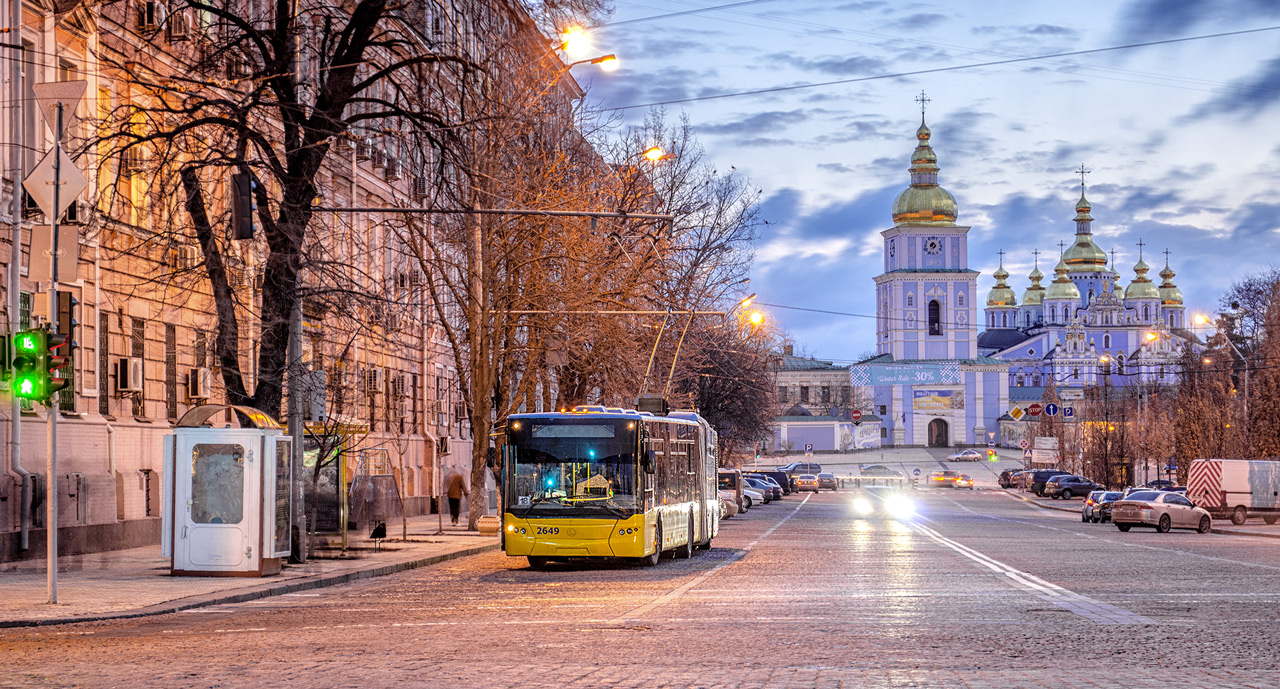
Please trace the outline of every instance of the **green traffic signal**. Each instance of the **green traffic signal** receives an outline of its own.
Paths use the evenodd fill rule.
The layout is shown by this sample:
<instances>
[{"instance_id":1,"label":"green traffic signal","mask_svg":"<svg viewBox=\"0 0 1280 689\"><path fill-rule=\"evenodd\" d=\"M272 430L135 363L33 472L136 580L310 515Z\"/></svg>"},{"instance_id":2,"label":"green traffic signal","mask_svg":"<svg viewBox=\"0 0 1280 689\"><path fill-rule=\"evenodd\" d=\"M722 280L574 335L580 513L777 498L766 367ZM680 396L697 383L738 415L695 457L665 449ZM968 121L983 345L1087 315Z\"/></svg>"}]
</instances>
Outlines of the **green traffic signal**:
<instances>
[{"instance_id":1,"label":"green traffic signal","mask_svg":"<svg viewBox=\"0 0 1280 689\"><path fill-rule=\"evenodd\" d=\"M47 362L48 355L46 334L42 329L17 332L13 337L12 342L15 355L13 359L14 380L13 385L14 394L21 398L36 400L47 399L49 392Z\"/></svg>"}]
</instances>

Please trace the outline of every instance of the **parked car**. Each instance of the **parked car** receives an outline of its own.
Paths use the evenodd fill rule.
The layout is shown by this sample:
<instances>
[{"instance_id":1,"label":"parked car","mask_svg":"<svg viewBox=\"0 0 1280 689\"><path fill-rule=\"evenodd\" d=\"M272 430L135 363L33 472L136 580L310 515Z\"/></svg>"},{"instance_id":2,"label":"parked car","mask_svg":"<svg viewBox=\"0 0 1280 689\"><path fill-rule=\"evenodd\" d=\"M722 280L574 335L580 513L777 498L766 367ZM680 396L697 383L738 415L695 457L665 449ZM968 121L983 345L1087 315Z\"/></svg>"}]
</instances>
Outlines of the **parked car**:
<instances>
[{"instance_id":1,"label":"parked car","mask_svg":"<svg viewBox=\"0 0 1280 689\"><path fill-rule=\"evenodd\" d=\"M998 484L1003 488L1011 488L1016 485L1017 476L1022 473L1023 470L1015 469L1007 469L1002 471L998 478Z\"/></svg>"},{"instance_id":2,"label":"parked car","mask_svg":"<svg viewBox=\"0 0 1280 689\"><path fill-rule=\"evenodd\" d=\"M927 481L927 486L932 487L944 487L955 488L955 484L961 475L957 472L953 471L935 471L930 474Z\"/></svg>"},{"instance_id":3,"label":"parked car","mask_svg":"<svg viewBox=\"0 0 1280 689\"><path fill-rule=\"evenodd\" d=\"M1070 473L1065 471L1048 469L1041 469L1032 471L1027 484L1029 491L1043 497L1044 495L1043 489L1047 480L1054 476L1065 475Z\"/></svg>"},{"instance_id":4,"label":"parked car","mask_svg":"<svg viewBox=\"0 0 1280 689\"><path fill-rule=\"evenodd\" d=\"M901 472L889 468L883 465L877 464L865 465L860 468L860 475L871 477L902 477Z\"/></svg>"},{"instance_id":5,"label":"parked car","mask_svg":"<svg viewBox=\"0 0 1280 689\"><path fill-rule=\"evenodd\" d=\"M781 500L785 493L783 489L773 478L766 475L753 473L748 475L758 480L767 486L772 492L770 496L772 500Z\"/></svg>"},{"instance_id":6,"label":"parked car","mask_svg":"<svg viewBox=\"0 0 1280 689\"><path fill-rule=\"evenodd\" d=\"M795 462L778 467L777 470L789 474L816 474L822 471L820 464L809 462Z\"/></svg>"},{"instance_id":7,"label":"parked car","mask_svg":"<svg viewBox=\"0 0 1280 689\"><path fill-rule=\"evenodd\" d=\"M965 474L961 474L955 482L954 487L957 488L967 488L971 490L975 488L973 479Z\"/></svg>"},{"instance_id":8,"label":"parked car","mask_svg":"<svg viewBox=\"0 0 1280 689\"><path fill-rule=\"evenodd\" d=\"M1104 523L1111 521L1113 508L1115 502L1123 497L1124 493L1117 491L1105 491L1100 498L1096 502L1094 512L1096 517L1095 522Z\"/></svg>"},{"instance_id":9,"label":"parked car","mask_svg":"<svg viewBox=\"0 0 1280 689\"><path fill-rule=\"evenodd\" d=\"M1152 526L1159 532L1168 532L1171 528L1194 529L1201 533L1206 533L1211 529L1212 519L1208 511L1195 505L1183 495L1171 492L1149 490L1135 492L1114 503L1112 514L1112 520L1120 531L1127 532L1134 526Z\"/></svg>"},{"instance_id":10,"label":"parked car","mask_svg":"<svg viewBox=\"0 0 1280 689\"><path fill-rule=\"evenodd\" d=\"M744 504L744 511L756 506L761 505L765 503L764 495L756 489L748 487L742 489Z\"/></svg>"},{"instance_id":11,"label":"parked car","mask_svg":"<svg viewBox=\"0 0 1280 689\"><path fill-rule=\"evenodd\" d=\"M1081 509L1081 522L1097 522L1096 506L1100 498L1107 492L1103 490L1096 490L1091 492L1086 496Z\"/></svg>"},{"instance_id":12,"label":"parked car","mask_svg":"<svg viewBox=\"0 0 1280 689\"><path fill-rule=\"evenodd\" d=\"M776 482L782 489L784 494L789 494L793 492L791 477L784 472L773 470L758 470L750 473L758 474L769 478Z\"/></svg>"},{"instance_id":13,"label":"parked car","mask_svg":"<svg viewBox=\"0 0 1280 689\"><path fill-rule=\"evenodd\" d=\"M773 492L773 487L759 479L745 476L743 479L747 487L755 490L761 494L763 504L767 504L774 499Z\"/></svg>"},{"instance_id":14,"label":"parked car","mask_svg":"<svg viewBox=\"0 0 1280 689\"><path fill-rule=\"evenodd\" d=\"M801 474L795 478L796 488L797 492L802 491L811 491L817 493L820 489L817 476L813 474Z\"/></svg>"},{"instance_id":15,"label":"parked car","mask_svg":"<svg viewBox=\"0 0 1280 689\"><path fill-rule=\"evenodd\" d=\"M965 449L947 456L948 461L980 461L983 457L981 453L973 449Z\"/></svg>"},{"instance_id":16,"label":"parked car","mask_svg":"<svg viewBox=\"0 0 1280 689\"><path fill-rule=\"evenodd\" d=\"M1144 483L1142 487L1150 489L1162 489L1168 487L1172 487L1177 485L1175 481L1163 479L1156 479Z\"/></svg>"},{"instance_id":17,"label":"parked car","mask_svg":"<svg viewBox=\"0 0 1280 689\"><path fill-rule=\"evenodd\" d=\"M818 485L820 489L829 489L833 491L838 491L838 481L833 473L825 472L816 475Z\"/></svg>"},{"instance_id":18,"label":"parked car","mask_svg":"<svg viewBox=\"0 0 1280 689\"><path fill-rule=\"evenodd\" d=\"M1092 491L1105 489L1105 487L1085 477L1067 474L1049 478L1045 484L1043 493L1047 496L1057 499L1070 499L1075 496L1087 494Z\"/></svg>"},{"instance_id":19,"label":"parked car","mask_svg":"<svg viewBox=\"0 0 1280 689\"><path fill-rule=\"evenodd\" d=\"M1229 517L1233 524L1241 526L1249 516L1261 517L1266 524L1274 524L1280 517L1280 492L1276 487L1280 482L1280 462L1256 460L1195 459L1190 464L1187 496L1197 504L1208 510L1215 519Z\"/></svg>"},{"instance_id":20,"label":"parked car","mask_svg":"<svg viewBox=\"0 0 1280 689\"><path fill-rule=\"evenodd\" d=\"M717 492L719 497L721 519L727 519L739 513L739 506L737 502L737 497L736 492L721 490Z\"/></svg>"}]
</instances>

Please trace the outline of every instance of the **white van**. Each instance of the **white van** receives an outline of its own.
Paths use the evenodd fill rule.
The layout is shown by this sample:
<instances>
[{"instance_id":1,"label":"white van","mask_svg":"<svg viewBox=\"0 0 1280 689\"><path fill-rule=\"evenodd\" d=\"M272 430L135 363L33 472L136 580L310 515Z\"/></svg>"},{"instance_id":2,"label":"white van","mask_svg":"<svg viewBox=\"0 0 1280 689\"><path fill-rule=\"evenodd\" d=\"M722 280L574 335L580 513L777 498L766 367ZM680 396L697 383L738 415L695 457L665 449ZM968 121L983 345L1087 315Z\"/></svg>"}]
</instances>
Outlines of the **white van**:
<instances>
[{"instance_id":1,"label":"white van","mask_svg":"<svg viewBox=\"0 0 1280 689\"><path fill-rule=\"evenodd\" d=\"M1250 516L1261 516L1265 523L1274 524L1280 517L1280 461L1221 459L1196 459L1191 462L1186 496L1197 505L1207 510L1214 518L1229 517L1234 525L1241 525Z\"/></svg>"}]
</instances>

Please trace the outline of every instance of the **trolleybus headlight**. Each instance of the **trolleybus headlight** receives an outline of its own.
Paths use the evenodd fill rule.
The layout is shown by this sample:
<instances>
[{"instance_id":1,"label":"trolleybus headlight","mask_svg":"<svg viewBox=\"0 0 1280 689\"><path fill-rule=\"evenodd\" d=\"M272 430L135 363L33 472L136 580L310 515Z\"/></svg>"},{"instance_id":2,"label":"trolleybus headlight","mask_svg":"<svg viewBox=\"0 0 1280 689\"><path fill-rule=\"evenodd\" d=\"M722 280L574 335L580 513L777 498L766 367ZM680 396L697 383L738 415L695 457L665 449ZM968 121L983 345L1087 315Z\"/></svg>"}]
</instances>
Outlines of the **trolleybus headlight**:
<instances>
[{"instance_id":1,"label":"trolleybus headlight","mask_svg":"<svg viewBox=\"0 0 1280 689\"><path fill-rule=\"evenodd\" d=\"M513 525L508 525L506 529L510 532L514 532L516 527Z\"/></svg>"},{"instance_id":2,"label":"trolleybus headlight","mask_svg":"<svg viewBox=\"0 0 1280 689\"><path fill-rule=\"evenodd\" d=\"M624 529L620 529L619 532L620 537L621 535L626 535L626 530Z\"/></svg>"},{"instance_id":3,"label":"trolleybus headlight","mask_svg":"<svg viewBox=\"0 0 1280 689\"><path fill-rule=\"evenodd\" d=\"M521 528L520 531L521 534L526 534L527 532L525 528Z\"/></svg>"},{"instance_id":4,"label":"trolleybus headlight","mask_svg":"<svg viewBox=\"0 0 1280 689\"><path fill-rule=\"evenodd\" d=\"M853 508L858 515L863 516L870 515L874 510L871 502L864 497L856 497L853 502Z\"/></svg>"}]
</instances>

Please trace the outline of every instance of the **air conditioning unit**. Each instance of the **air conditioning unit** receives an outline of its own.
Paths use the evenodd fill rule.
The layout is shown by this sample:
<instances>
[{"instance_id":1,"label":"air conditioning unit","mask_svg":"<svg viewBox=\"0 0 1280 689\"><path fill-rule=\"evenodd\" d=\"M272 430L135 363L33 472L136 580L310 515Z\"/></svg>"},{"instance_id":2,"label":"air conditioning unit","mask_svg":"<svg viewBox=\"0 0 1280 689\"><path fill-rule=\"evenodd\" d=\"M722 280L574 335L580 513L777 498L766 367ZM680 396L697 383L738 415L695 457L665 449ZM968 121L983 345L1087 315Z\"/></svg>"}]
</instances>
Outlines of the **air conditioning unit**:
<instances>
[{"instance_id":1,"label":"air conditioning unit","mask_svg":"<svg viewBox=\"0 0 1280 689\"><path fill-rule=\"evenodd\" d=\"M204 367L191 369L187 376L187 389L189 401L203 401L208 400L211 396L212 372L210 368Z\"/></svg>"},{"instance_id":2,"label":"air conditioning unit","mask_svg":"<svg viewBox=\"0 0 1280 689\"><path fill-rule=\"evenodd\" d=\"M367 161L373 156L374 146L371 139L361 139L358 143L356 149L356 156L358 161Z\"/></svg>"},{"instance_id":3,"label":"air conditioning unit","mask_svg":"<svg viewBox=\"0 0 1280 689\"><path fill-rule=\"evenodd\" d=\"M384 374L384 369L376 366L375 368L367 369L365 373L365 389L367 394L376 394L382 391L385 383Z\"/></svg>"},{"instance_id":4,"label":"air conditioning unit","mask_svg":"<svg viewBox=\"0 0 1280 689\"><path fill-rule=\"evenodd\" d=\"M437 450L439 455L446 455L450 453L449 440L449 436L442 436L437 439Z\"/></svg>"},{"instance_id":5,"label":"air conditioning unit","mask_svg":"<svg viewBox=\"0 0 1280 689\"><path fill-rule=\"evenodd\" d=\"M462 421L467 419L466 408L465 404L461 402L455 403L454 412L455 420Z\"/></svg>"},{"instance_id":6,"label":"air conditioning unit","mask_svg":"<svg viewBox=\"0 0 1280 689\"><path fill-rule=\"evenodd\" d=\"M388 156L386 152L379 147L374 147L371 156L373 168L386 168L388 164Z\"/></svg>"},{"instance_id":7,"label":"air conditioning unit","mask_svg":"<svg viewBox=\"0 0 1280 689\"><path fill-rule=\"evenodd\" d=\"M403 177L404 171L404 164L400 159L392 158L386 162L387 164L384 176L386 181L398 181Z\"/></svg>"},{"instance_id":8,"label":"air conditioning unit","mask_svg":"<svg viewBox=\"0 0 1280 689\"><path fill-rule=\"evenodd\" d=\"M350 152L352 146L352 142L350 138L344 134L339 134L334 137L333 148L334 152Z\"/></svg>"},{"instance_id":9,"label":"air conditioning unit","mask_svg":"<svg viewBox=\"0 0 1280 689\"><path fill-rule=\"evenodd\" d=\"M324 370L311 370L302 374L300 382L303 406L303 420L323 423L328 420L327 407L327 381L328 373ZM341 385L341 380L336 381Z\"/></svg>"},{"instance_id":10,"label":"air conditioning unit","mask_svg":"<svg viewBox=\"0 0 1280 689\"><path fill-rule=\"evenodd\" d=\"M145 32L150 32L158 30L160 25L163 21L165 9L163 4L154 0L145 0L137 3L137 25L139 30Z\"/></svg>"},{"instance_id":11,"label":"air conditioning unit","mask_svg":"<svg viewBox=\"0 0 1280 689\"><path fill-rule=\"evenodd\" d=\"M172 249L170 253L170 264L174 269L183 270L193 268L199 263L200 259L198 247L193 246L177 246Z\"/></svg>"},{"instance_id":12,"label":"air conditioning unit","mask_svg":"<svg viewBox=\"0 0 1280 689\"><path fill-rule=\"evenodd\" d=\"M137 393L143 391L143 376L144 372L143 359L139 357L128 357L117 360L117 391L123 393Z\"/></svg>"},{"instance_id":13,"label":"air conditioning unit","mask_svg":"<svg viewBox=\"0 0 1280 689\"><path fill-rule=\"evenodd\" d=\"M166 31L169 42L176 42L184 40L188 37L190 26L187 12L185 8L181 8L176 10L169 14L166 24Z\"/></svg>"},{"instance_id":14,"label":"air conditioning unit","mask_svg":"<svg viewBox=\"0 0 1280 689\"><path fill-rule=\"evenodd\" d=\"M143 157L141 148L135 146L124 150L120 154L120 160L119 165L120 173L124 175L132 175L141 172L143 164Z\"/></svg>"},{"instance_id":15,"label":"air conditioning unit","mask_svg":"<svg viewBox=\"0 0 1280 689\"><path fill-rule=\"evenodd\" d=\"M438 414L443 414L447 413L448 409L448 401L441 399L435 401L435 412Z\"/></svg>"},{"instance_id":16,"label":"air conditioning unit","mask_svg":"<svg viewBox=\"0 0 1280 689\"><path fill-rule=\"evenodd\" d=\"M412 195L415 200L422 200L428 197L428 181L426 175L416 175L413 177L412 190Z\"/></svg>"}]
</instances>

